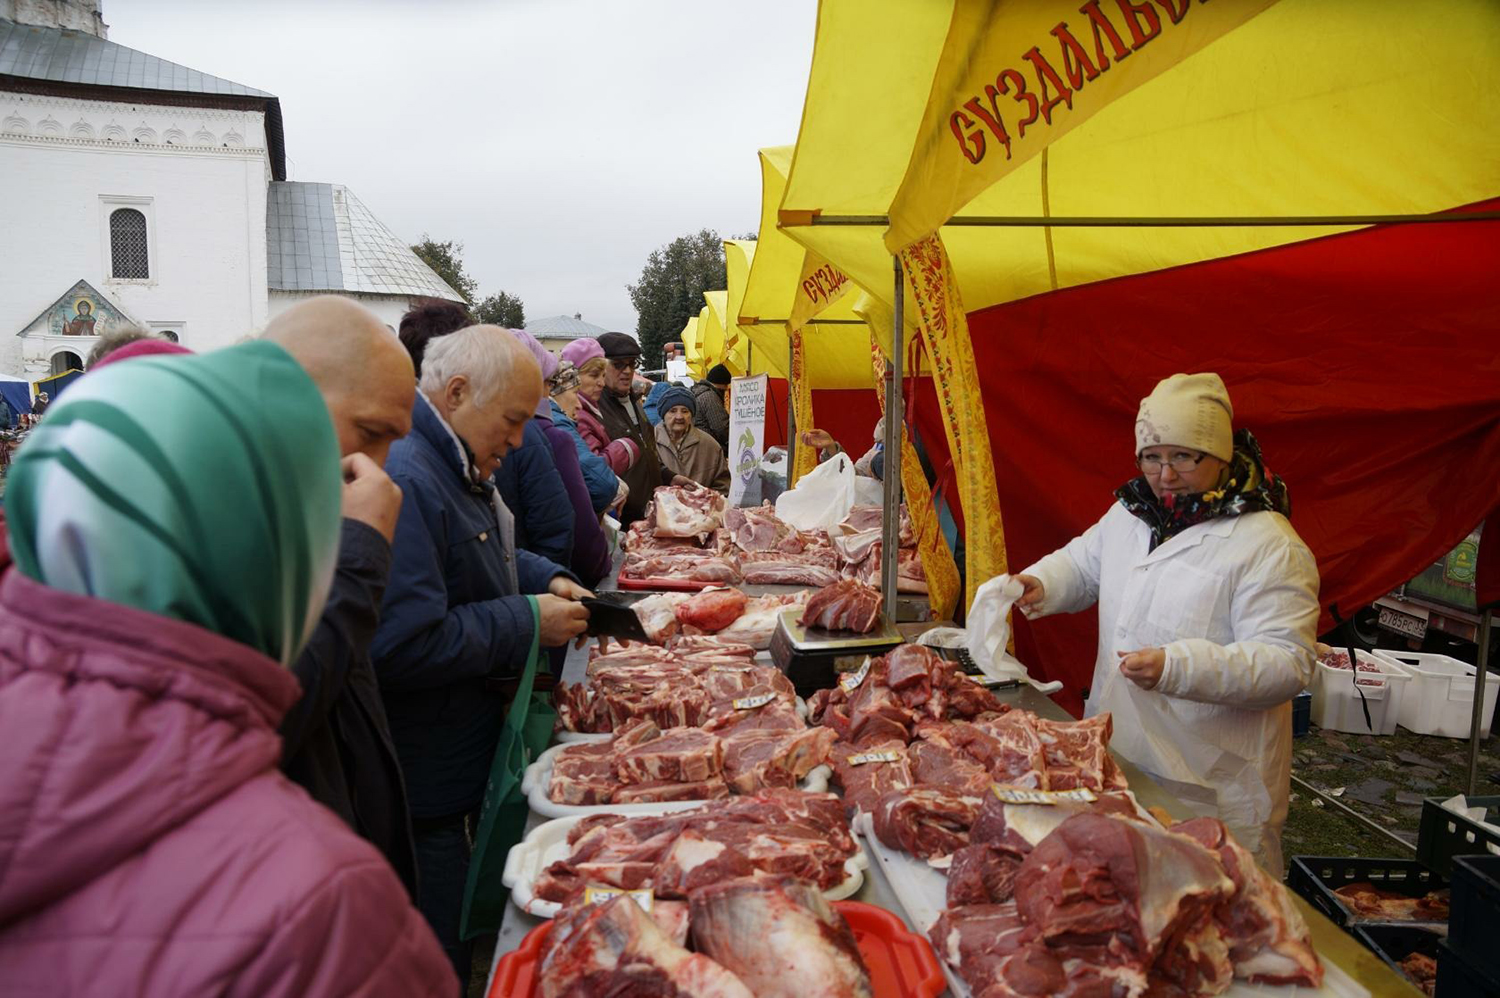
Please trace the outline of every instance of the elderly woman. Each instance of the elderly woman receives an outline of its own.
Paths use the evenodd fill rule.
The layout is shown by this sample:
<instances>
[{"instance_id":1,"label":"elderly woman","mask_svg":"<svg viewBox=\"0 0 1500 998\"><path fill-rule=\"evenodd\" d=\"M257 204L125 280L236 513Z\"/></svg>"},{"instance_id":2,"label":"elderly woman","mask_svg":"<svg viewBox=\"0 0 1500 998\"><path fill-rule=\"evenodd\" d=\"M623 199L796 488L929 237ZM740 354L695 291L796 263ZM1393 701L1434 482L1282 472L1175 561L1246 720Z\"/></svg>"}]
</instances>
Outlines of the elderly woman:
<instances>
[{"instance_id":1,"label":"elderly woman","mask_svg":"<svg viewBox=\"0 0 1500 998\"><path fill-rule=\"evenodd\" d=\"M537 360L547 389L537 407L534 422L540 427L551 450L552 457L572 511L572 540L570 560L566 563L586 588L594 588L610 571L610 553L578 456L573 436L553 422L550 392L561 363L530 332L512 329L511 333Z\"/></svg>"},{"instance_id":2,"label":"elderly woman","mask_svg":"<svg viewBox=\"0 0 1500 998\"><path fill-rule=\"evenodd\" d=\"M580 431L576 420L581 404L579 392L581 381L577 370L570 361L560 361L557 371L548 382L552 422L572 438L582 473L595 513L600 515L623 500L628 491L604 458L590 450Z\"/></svg>"},{"instance_id":3,"label":"elderly woman","mask_svg":"<svg viewBox=\"0 0 1500 998\"><path fill-rule=\"evenodd\" d=\"M1287 812L1291 745L1291 699L1312 679L1319 580L1314 558L1287 519L1290 508L1284 483L1265 468L1256 439L1246 430L1232 431L1232 406L1223 382L1216 374L1178 375L1162 380L1141 403L1135 426L1135 453L1140 475L1116 491L1117 501L1091 529L1017 576L1026 588L1019 605L1031 616L1099 608L1099 642L1088 713L1112 712L1115 749L1172 790L1196 811L1220 817L1271 873L1282 874L1280 836Z\"/></svg>"},{"instance_id":4,"label":"elderly woman","mask_svg":"<svg viewBox=\"0 0 1500 998\"><path fill-rule=\"evenodd\" d=\"M656 442L665 480L670 475L672 484L682 484L689 480L727 494L730 483L730 476L723 449L708 433L695 427L695 401L691 392L684 387L673 385L660 396L660 409L663 415L662 422L655 428Z\"/></svg>"},{"instance_id":5,"label":"elderly woman","mask_svg":"<svg viewBox=\"0 0 1500 998\"><path fill-rule=\"evenodd\" d=\"M599 405L605 389L606 362L603 350L596 339L580 338L567 345L560 353L561 359L574 364L578 371L580 382L578 391L579 407L574 417L581 435L591 451L605 459L611 469L621 478L634 467L640 456L640 450L630 438L611 440L603 424L603 417Z\"/></svg>"},{"instance_id":6,"label":"elderly woman","mask_svg":"<svg viewBox=\"0 0 1500 998\"><path fill-rule=\"evenodd\" d=\"M231 996L454 995L458 983L436 940L381 854L280 773L279 720L301 693L289 668L316 625L333 576L339 537L341 483L335 431L316 385L283 347L260 340L202 356L137 359L101 370L76 383L16 458L4 498L8 544L0 552L0 732L5 732L0 791L0 991L17 994L222 995Z\"/></svg>"}]
</instances>

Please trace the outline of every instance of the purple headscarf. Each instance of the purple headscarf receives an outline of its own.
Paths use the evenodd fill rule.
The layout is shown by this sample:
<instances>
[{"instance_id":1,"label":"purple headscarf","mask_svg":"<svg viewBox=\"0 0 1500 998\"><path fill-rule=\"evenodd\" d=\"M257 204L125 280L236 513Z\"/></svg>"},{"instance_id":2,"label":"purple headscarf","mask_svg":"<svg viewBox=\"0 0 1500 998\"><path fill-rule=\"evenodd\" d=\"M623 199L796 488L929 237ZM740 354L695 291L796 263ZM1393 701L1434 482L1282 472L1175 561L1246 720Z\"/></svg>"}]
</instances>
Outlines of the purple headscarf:
<instances>
[{"instance_id":1,"label":"purple headscarf","mask_svg":"<svg viewBox=\"0 0 1500 998\"><path fill-rule=\"evenodd\" d=\"M541 369L543 382L549 381L556 374L559 364L558 358L549 351L529 332L519 329L511 329L510 332L532 353ZM550 398L545 391L536 409L536 415L550 417L551 411Z\"/></svg>"}]
</instances>

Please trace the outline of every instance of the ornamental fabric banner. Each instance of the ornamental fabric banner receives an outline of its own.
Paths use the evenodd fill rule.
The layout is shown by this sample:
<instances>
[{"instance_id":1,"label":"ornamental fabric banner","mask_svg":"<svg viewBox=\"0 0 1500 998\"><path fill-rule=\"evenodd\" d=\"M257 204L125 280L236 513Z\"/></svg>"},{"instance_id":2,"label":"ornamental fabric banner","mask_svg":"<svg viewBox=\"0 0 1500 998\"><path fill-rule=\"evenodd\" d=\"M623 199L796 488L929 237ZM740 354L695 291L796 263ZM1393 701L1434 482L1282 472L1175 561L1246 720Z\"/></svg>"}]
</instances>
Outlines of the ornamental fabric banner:
<instances>
[{"instance_id":1,"label":"ornamental fabric banner","mask_svg":"<svg viewBox=\"0 0 1500 998\"><path fill-rule=\"evenodd\" d=\"M816 427L813 411L811 380L808 376L803 333L792 329L790 336L791 368L788 378L792 397L795 426L798 433ZM818 465L817 449L802 445L799 441L794 444L794 462L789 474L788 488L793 487L801 477L809 473Z\"/></svg>"},{"instance_id":2,"label":"ornamental fabric banner","mask_svg":"<svg viewBox=\"0 0 1500 998\"><path fill-rule=\"evenodd\" d=\"M731 470L730 504L738 506L758 506L761 502L761 482L760 473L768 393L768 375L758 375L751 377L738 377L731 380L730 400L729 453L727 457Z\"/></svg>"},{"instance_id":3,"label":"ornamental fabric banner","mask_svg":"<svg viewBox=\"0 0 1500 998\"><path fill-rule=\"evenodd\" d=\"M903 421L901 474L904 499L916 536L918 549L928 586L929 605L936 620L950 620L958 599L960 583L956 562L942 535L938 517L919 459ZM887 361L872 328L870 345L875 388L882 413L886 414L885 376Z\"/></svg>"},{"instance_id":4,"label":"ornamental fabric banner","mask_svg":"<svg viewBox=\"0 0 1500 998\"><path fill-rule=\"evenodd\" d=\"M933 383L941 410L958 484L965 525L967 588L971 596L984 582L1008 571L1003 527L980 385L967 323L954 274L939 235L931 235L900 252L909 287L920 316L920 330L933 364Z\"/></svg>"},{"instance_id":5,"label":"ornamental fabric banner","mask_svg":"<svg viewBox=\"0 0 1500 998\"><path fill-rule=\"evenodd\" d=\"M1237 0L1207 4L1201 0L1089 0L1079 6L1078 0L957 0L907 171L890 208L886 245L893 253L936 231L979 194L1097 112L1269 8L1276 0Z\"/></svg>"}]
</instances>

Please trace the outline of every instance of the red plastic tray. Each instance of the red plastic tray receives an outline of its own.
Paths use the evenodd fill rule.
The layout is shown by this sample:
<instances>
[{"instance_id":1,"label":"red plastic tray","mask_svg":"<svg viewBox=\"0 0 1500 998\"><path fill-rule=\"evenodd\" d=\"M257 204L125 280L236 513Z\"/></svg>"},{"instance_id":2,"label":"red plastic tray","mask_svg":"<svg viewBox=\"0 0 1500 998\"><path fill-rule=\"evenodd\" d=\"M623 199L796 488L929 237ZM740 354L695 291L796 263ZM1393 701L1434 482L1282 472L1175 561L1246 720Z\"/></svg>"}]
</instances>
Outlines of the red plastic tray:
<instances>
[{"instance_id":1,"label":"red plastic tray","mask_svg":"<svg viewBox=\"0 0 1500 998\"><path fill-rule=\"evenodd\" d=\"M622 576L616 578L616 586L619 590L630 591L658 591L697 592L706 588L726 585L722 582L687 580L659 577L650 577L639 579Z\"/></svg>"},{"instance_id":2,"label":"red plastic tray","mask_svg":"<svg viewBox=\"0 0 1500 998\"><path fill-rule=\"evenodd\" d=\"M876 998L936 998L946 987L945 977L927 940L911 932L899 918L887 910L863 902L839 901L832 904L843 915L853 931L857 945L869 971ZM539 960L545 937L551 926L550 921L531 931L517 948L500 960L487 998L534 998Z\"/></svg>"}]
</instances>

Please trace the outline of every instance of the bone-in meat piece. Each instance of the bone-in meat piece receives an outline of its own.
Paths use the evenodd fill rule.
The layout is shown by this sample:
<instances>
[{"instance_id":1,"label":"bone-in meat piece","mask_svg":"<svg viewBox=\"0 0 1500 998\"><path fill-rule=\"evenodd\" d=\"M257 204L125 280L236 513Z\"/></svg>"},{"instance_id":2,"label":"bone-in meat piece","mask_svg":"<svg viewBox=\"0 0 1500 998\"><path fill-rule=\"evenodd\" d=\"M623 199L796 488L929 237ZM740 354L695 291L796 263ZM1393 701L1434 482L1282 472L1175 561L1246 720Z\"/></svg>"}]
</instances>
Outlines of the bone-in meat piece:
<instances>
[{"instance_id":1,"label":"bone-in meat piece","mask_svg":"<svg viewBox=\"0 0 1500 998\"><path fill-rule=\"evenodd\" d=\"M885 845L924 858L946 856L969 843L969 830L983 801L977 796L959 796L939 788L918 786L890 791L881 798L873 813L875 833Z\"/></svg>"},{"instance_id":2,"label":"bone-in meat piece","mask_svg":"<svg viewBox=\"0 0 1500 998\"><path fill-rule=\"evenodd\" d=\"M855 580L848 579L836 582L818 591L810 598L801 618L802 625L825 629L869 633L878 622L883 601L880 592Z\"/></svg>"},{"instance_id":3,"label":"bone-in meat piece","mask_svg":"<svg viewBox=\"0 0 1500 998\"><path fill-rule=\"evenodd\" d=\"M812 885L787 878L746 878L709 885L691 893L691 933L695 948L735 973L759 998L874 998L869 975L848 925Z\"/></svg>"},{"instance_id":4,"label":"bone-in meat piece","mask_svg":"<svg viewBox=\"0 0 1500 998\"><path fill-rule=\"evenodd\" d=\"M678 945L628 896L621 896L601 905L577 906L554 921L543 951L537 991L542 998L592 998L603 995L676 995L694 998L755 998L754 994L731 972L707 956L689 952Z\"/></svg>"},{"instance_id":5,"label":"bone-in meat piece","mask_svg":"<svg viewBox=\"0 0 1500 998\"><path fill-rule=\"evenodd\" d=\"M620 567L620 577L637 581L687 581L736 585L745 580L742 572L732 560L706 552L688 551L670 551L661 553L641 552L627 553Z\"/></svg>"},{"instance_id":6,"label":"bone-in meat piece","mask_svg":"<svg viewBox=\"0 0 1500 998\"><path fill-rule=\"evenodd\" d=\"M702 542L723 525L726 502L724 496L714 490L695 484L659 487L654 494L654 532L657 537L695 538Z\"/></svg>"}]
</instances>

